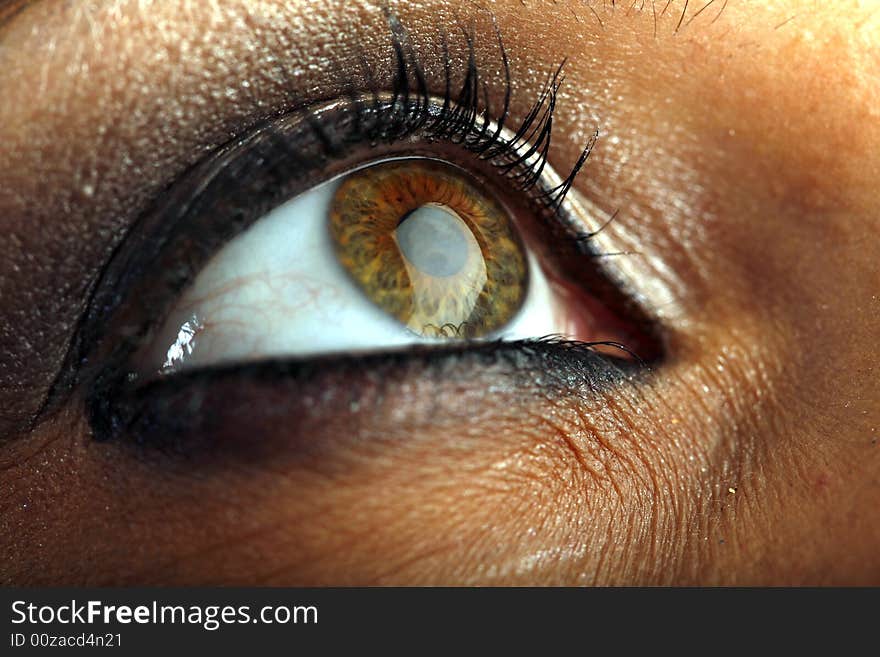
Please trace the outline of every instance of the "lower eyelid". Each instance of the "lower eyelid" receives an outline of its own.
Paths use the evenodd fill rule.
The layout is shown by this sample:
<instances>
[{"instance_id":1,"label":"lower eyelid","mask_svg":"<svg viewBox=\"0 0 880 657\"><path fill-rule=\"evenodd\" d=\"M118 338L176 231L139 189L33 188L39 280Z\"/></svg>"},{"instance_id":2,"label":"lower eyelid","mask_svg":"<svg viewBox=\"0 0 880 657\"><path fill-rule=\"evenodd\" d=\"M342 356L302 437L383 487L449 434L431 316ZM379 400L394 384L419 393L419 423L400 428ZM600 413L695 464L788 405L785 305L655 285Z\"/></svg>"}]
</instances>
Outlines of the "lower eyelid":
<instances>
[{"instance_id":1,"label":"lower eyelid","mask_svg":"<svg viewBox=\"0 0 880 657\"><path fill-rule=\"evenodd\" d=\"M582 401L589 396L598 399L607 391L636 383L649 372L633 362L611 360L583 344L541 340L452 347L300 361L274 360L186 371L136 388L93 392L88 401L90 420L98 440L126 438L137 444L161 448L165 453L225 458L235 452L250 460L265 449L266 459L275 454L274 441L284 440L284 451L300 451L306 454L337 449L334 445L316 442L308 430L309 422L326 423L338 419L344 423L346 414L360 408L365 413L380 413L389 403L399 410L398 421L407 422L401 413L420 413L422 403L435 409L435 393L440 389L459 390L458 399L466 389L491 406L487 391L498 390L521 396L524 404L529 398L564 400L572 394ZM357 439L349 431L333 435L333 444ZM410 405L396 407L392 400L404 393ZM472 415L480 409L466 405L460 412Z\"/></svg>"}]
</instances>

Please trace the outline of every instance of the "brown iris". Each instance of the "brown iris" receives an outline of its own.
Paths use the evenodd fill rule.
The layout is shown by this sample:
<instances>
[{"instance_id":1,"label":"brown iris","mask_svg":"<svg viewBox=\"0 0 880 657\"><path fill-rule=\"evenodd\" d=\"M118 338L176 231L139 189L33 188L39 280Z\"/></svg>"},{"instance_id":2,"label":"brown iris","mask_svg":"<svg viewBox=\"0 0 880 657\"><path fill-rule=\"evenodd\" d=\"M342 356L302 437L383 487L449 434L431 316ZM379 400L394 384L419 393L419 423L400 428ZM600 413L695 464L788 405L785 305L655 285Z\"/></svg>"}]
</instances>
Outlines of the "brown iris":
<instances>
[{"instance_id":1,"label":"brown iris","mask_svg":"<svg viewBox=\"0 0 880 657\"><path fill-rule=\"evenodd\" d=\"M522 304L527 284L526 254L504 208L474 184L468 176L456 168L436 161L412 159L380 163L349 174L335 192L330 211L330 230L339 260L367 296L377 305L418 334L430 337L477 337L487 335L507 324Z\"/></svg>"}]
</instances>

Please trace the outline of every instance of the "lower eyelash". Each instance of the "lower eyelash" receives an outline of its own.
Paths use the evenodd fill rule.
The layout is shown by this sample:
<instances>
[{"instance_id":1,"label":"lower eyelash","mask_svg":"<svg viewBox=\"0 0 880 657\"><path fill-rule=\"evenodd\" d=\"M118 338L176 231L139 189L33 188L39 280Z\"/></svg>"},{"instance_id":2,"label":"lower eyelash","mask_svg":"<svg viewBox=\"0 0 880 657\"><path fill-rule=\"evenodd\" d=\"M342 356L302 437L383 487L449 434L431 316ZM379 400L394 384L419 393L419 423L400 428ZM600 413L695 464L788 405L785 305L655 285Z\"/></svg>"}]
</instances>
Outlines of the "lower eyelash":
<instances>
[{"instance_id":1,"label":"lower eyelash","mask_svg":"<svg viewBox=\"0 0 880 657\"><path fill-rule=\"evenodd\" d=\"M247 410L240 419L255 422L266 405L249 401L270 389L293 405L303 403L303 412L317 412L305 399L310 392L322 391L318 405L361 404L363 391L391 385L416 372L420 378L447 381L475 366L496 385L515 388L526 396L594 394L617 387L623 382L639 383L651 374L644 363L611 359L594 348L601 343L580 343L550 337L514 342L491 342L465 346L451 344L441 348L424 348L374 354L299 360L275 359L229 366L200 368L149 383L139 388L118 390L115 395L98 386L86 402L94 440L106 441L125 436L135 445L157 449L168 455L194 456L199 452L212 453L217 447L212 441L238 405ZM236 433L236 439L224 447L248 453L256 447L248 435ZM277 420L275 407L269 403L267 414ZM218 413L225 419L216 424ZM308 449L320 447L310 443Z\"/></svg>"}]
</instances>

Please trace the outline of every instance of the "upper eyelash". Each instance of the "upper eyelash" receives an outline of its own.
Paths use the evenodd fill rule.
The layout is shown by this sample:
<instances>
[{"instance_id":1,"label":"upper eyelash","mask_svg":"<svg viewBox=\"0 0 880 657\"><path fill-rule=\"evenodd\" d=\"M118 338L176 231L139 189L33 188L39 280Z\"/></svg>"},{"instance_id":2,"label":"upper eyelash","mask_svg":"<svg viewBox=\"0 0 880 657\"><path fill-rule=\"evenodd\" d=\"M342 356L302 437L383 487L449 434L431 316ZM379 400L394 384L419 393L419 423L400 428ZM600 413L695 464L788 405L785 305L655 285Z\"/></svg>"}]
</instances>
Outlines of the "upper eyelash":
<instances>
[{"instance_id":1,"label":"upper eyelash","mask_svg":"<svg viewBox=\"0 0 880 657\"><path fill-rule=\"evenodd\" d=\"M431 98L425 74L405 29L393 13L387 12L395 65L390 94L382 94L375 82L375 74L362 56L361 62L372 95L370 104L364 103L364 96L349 86L349 101L356 114L356 124L361 135L372 141L397 141L418 130L423 130L428 138L440 139L461 146L481 159L489 162L521 191L531 191L541 178L546 166L550 148L558 92L564 80L563 71L565 59L550 74L542 92L510 138L505 136L510 113L512 87L509 62L500 33L493 21L504 82L504 94L499 113L493 111L488 85L481 80L475 52L473 34L462 28L467 48L467 64L458 94L453 93L451 65L447 34L441 30L441 42L445 79L442 105L438 112L431 113ZM565 178L555 186L541 191L533 197L550 209L559 208L595 145L599 133L594 133ZM391 96L385 104L380 99L384 96Z\"/></svg>"}]
</instances>

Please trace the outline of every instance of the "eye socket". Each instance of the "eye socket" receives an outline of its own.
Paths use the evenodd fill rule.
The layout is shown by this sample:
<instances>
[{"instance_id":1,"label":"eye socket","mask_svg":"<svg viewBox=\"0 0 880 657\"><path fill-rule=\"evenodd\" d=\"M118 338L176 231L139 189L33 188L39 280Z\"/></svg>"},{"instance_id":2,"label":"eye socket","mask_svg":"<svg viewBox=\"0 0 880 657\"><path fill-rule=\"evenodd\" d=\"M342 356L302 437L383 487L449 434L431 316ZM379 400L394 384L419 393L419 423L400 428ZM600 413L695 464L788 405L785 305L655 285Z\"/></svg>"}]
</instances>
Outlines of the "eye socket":
<instances>
[{"instance_id":1,"label":"eye socket","mask_svg":"<svg viewBox=\"0 0 880 657\"><path fill-rule=\"evenodd\" d=\"M199 273L137 360L142 375L167 374L191 367L278 357L381 350L415 344L481 339L517 340L553 335L575 338L576 324L569 319L570 310L545 273L512 212L466 171L448 163L424 158L402 158L368 165L306 191L257 220L248 230L225 245Z\"/></svg>"},{"instance_id":2,"label":"eye socket","mask_svg":"<svg viewBox=\"0 0 880 657\"><path fill-rule=\"evenodd\" d=\"M627 361L633 350L652 359L658 353L651 323L591 260L590 236L583 223L584 210L565 197L593 142L589 143L567 177L559 177L546 162L557 82L554 78L515 132L505 126L507 100L498 120L473 92L461 96L469 104L461 107L448 96L439 102L422 89L410 96L402 69L395 94L362 96L313 105L268 120L224 146L179 178L142 217L104 271L70 352L72 385L82 381L91 424L98 439L149 429L152 441L163 416L175 417L175 436L198 424L206 385L237 375L243 385L257 368L267 376L289 371L314 372L312 356L334 353L336 363L362 361L365 351L395 362L403 356L388 351L421 344L459 345L447 351L453 359L466 341L505 341L518 345L524 355L567 348L549 340L536 352L535 339L561 335ZM396 218L437 223L436 205L448 206L469 230L459 232L466 245L471 236L480 248L487 284L498 279L492 295L476 296L478 315L415 323L369 296L370 278L344 265L330 227L331 203L346 179L369 175L369 165L401 168L403 161L422 170L445 171L447 186L470 189L457 203L437 203L429 195ZM479 212L506 219L490 240L471 214L481 204L494 209ZM185 414L167 409L166 394L193 393ZM396 235L395 250L416 249L411 227ZM525 273L509 276L511 267L489 266L492 261L525 261ZM294 226L301 248L291 257L291 232ZM61 377L55 390L62 392L67 382ZM426 356L424 349L414 349L413 358Z\"/></svg>"}]
</instances>

